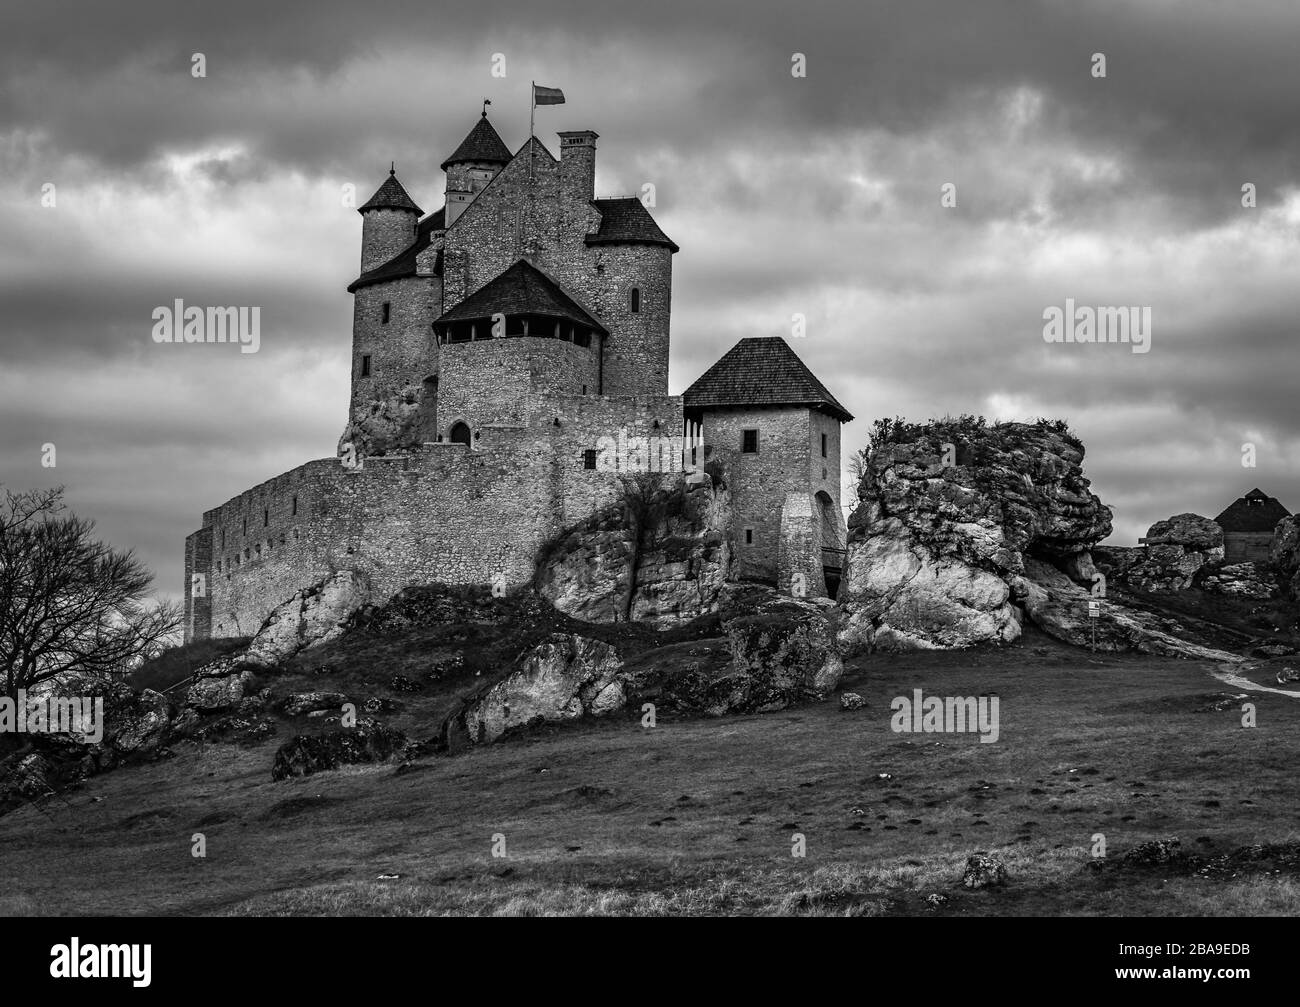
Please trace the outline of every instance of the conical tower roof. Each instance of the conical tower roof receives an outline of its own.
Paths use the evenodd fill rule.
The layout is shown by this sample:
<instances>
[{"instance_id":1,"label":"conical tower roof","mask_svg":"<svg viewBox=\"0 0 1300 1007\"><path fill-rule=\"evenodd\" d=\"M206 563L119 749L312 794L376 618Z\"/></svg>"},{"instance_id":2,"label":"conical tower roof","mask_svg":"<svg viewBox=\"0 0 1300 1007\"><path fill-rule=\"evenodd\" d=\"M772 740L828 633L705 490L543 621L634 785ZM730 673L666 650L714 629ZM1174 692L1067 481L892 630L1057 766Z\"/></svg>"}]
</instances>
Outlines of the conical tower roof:
<instances>
[{"instance_id":1,"label":"conical tower roof","mask_svg":"<svg viewBox=\"0 0 1300 1007\"><path fill-rule=\"evenodd\" d=\"M450 164L467 161L495 163L504 165L511 160L511 154L484 112L473 128L452 155L441 164L440 168L445 171Z\"/></svg>"},{"instance_id":2,"label":"conical tower roof","mask_svg":"<svg viewBox=\"0 0 1300 1007\"><path fill-rule=\"evenodd\" d=\"M413 212L418 215L422 215L423 211L415 203L395 176L395 165L390 171L389 176L369 200L362 206L357 211L363 213L369 210L378 209L399 209Z\"/></svg>"}]
</instances>

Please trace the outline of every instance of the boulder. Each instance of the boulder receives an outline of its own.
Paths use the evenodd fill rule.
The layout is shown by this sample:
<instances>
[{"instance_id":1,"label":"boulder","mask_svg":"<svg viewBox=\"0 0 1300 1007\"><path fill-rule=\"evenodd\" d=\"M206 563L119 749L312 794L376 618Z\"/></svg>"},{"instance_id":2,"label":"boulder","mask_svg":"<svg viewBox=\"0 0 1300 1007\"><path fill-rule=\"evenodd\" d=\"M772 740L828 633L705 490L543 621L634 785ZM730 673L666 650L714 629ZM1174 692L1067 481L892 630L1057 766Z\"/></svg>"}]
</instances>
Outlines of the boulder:
<instances>
[{"instance_id":1,"label":"boulder","mask_svg":"<svg viewBox=\"0 0 1300 1007\"><path fill-rule=\"evenodd\" d=\"M839 640L845 652L963 647L981 643L1006 643L1020 636L1020 618L1009 589L1014 579L1023 574L1027 556L1048 559L1088 581L1095 571L1088 549L1111 532L1111 513L1091 491L1082 471L1083 447L1061 424L1052 422L987 424L981 419L963 418L922 424L883 420L877 426L858 491L860 503L849 520L850 542L839 597L844 613Z\"/></svg>"},{"instance_id":2,"label":"boulder","mask_svg":"<svg viewBox=\"0 0 1300 1007\"><path fill-rule=\"evenodd\" d=\"M920 544L903 521L892 518L874 518L870 535L863 541L850 544L847 574L840 588L846 614L840 628L839 643L850 652L869 649L892 651L961 647L987 641L1008 642L1019 637L1020 627L1007 584L1000 576L954 557L937 555Z\"/></svg>"},{"instance_id":3,"label":"boulder","mask_svg":"<svg viewBox=\"0 0 1300 1007\"><path fill-rule=\"evenodd\" d=\"M641 521L629 520L623 504L615 503L563 534L543 552L535 582L539 594L560 611L583 622L608 623L630 619L664 627L680 625L716 610L730 564L730 549L725 533L729 503L726 490L706 479L698 483L665 487L651 493Z\"/></svg>"},{"instance_id":4,"label":"boulder","mask_svg":"<svg viewBox=\"0 0 1300 1007\"><path fill-rule=\"evenodd\" d=\"M209 713L229 710L238 706L244 697L246 689L253 679L251 671L244 671L228 674L223 677L196 677L189 687L184 705L202 713Z\"/></svg>"},{"instance_id":5,"label":"boulder","mask_svg":"<svg viewBox=\"0 0 1300 1007\"><path fill-rule=\"evenodd\" d=\"M1272 597L1278 587L1277 581L1270 573L1252 561L1207 568L1200 580L1200 589L1207 592L1260 600Z\"/></svg>"},{"instance_id":6,"label":"boulder","mask_svg":"<svg viewBox=\"0 0 1300 1007\"><path fill-rule=\"evenodd\" d=\"M1006 883L1007 873L1003 861L997 857L983 853L977 853L968 857L963 875L962 882L965 887L973 890L991 886L999 886Z\"/></svg>"},{"instance_id":7,"label":"boulder","mask_svg":"<svg viewBox=\"0 0 1300 1007\"><path fill-rule=\"evenodd\" d=\"M1300 515L1291 515L1279 521L1275 527L1270 548L1269 561L1276 571L1283 585L1292 598L1300 598Z\"/></svg>"},{"instance_id":8,"label":"boulder","mask_svg":"<svg viewBox=\"0 0 1300 1007\"><path fill-rule=\"evenodd\" d=\"M348 697L342 693L328 692L309 692L290 695L279 702L278 709L286 716L293 717L300 716L317 711L325 711L338 712L345 703L349 702Z\"/></svg>"},{"instance_id":9,"label":"boulder","mask_svg":"<svg viewBox=\"0 0 1300 1007\"><path fill-rule=\"evenodd\" d=\"M1097 650L1107 652L1135 651L1168 656L1236 663L1241 659L1236 655L1190 643L1157 627L1154 621L1157 617L1129 609L1110 600L1101 600L1101 614L1096 620L1089 617L1089 603L1097 599L1054 567L1039 560L1030 559L1026 563L1026 574L1015 583L1016 593L1033 623L1058 640L1081 647L1091 647L1095 636Z\"/></svg>"},{"instance_id":10,"label":"boulder","mask_svg":"<svg viewBox=\"0 0 1300 1007\"><path fill-rule=\"evenodd\" d=\"M147 688L139 696L130 710L119 708L115 713L115 721L111 733L111 746L119 753L126 755L137 755L156 750L166 736L170 722L170 713L167 697Z\"/></svg>"},{"instance_id":11,"label":"boulder","mask_svg":"<svg viewBox=\"0 0 1300 1007\"><path fill-rule=\"evenodd\" d=\"M8 811L34 798L43 796L54 790L55 768L45 756L39 753L31 753L17 759L13 765L0 776L0 811Z\"/></svg>"},{"instance_id":12,"label":"boulder","mask_svg":"<svg viewBox=\"0 0 1300 1007\"><path fill-rule=\"evenodd\" d=\"M1223 532L1221 527L1211 519L1185 512L1155 523L1149 529L1145 538L1146 546L1142 560L1125 570L1125 579L1130 586L1149 593L1165 593L1185 590L1191 586L1198 572L1207 565L1221 562L1224 557Z\"/></svg>"},{"instance_id":13,"label":"boulder","mask_svg":"<svg viewBox=\"0 0 1300 1007\"><path fill-rule=\"evenodd\" d=\"M843 692L839 698L841 710L846 712L859 710L865 708L867 704L864 698L859 694L852 692Z\"/></svg>"},{"instance_id":14,"label":"boulder","mask_svg":"<svg viewBox=\"0 0 1300 1007\"><path fill-rule=\"evenodd\" d=\"M370 602L371 596L365 578L350 571L342 571L313 586L301 590L271 613L240 660L252 668L267 669L279 665L302 650L333 640L344 632L351 617L363 606Z\"/></svg>"},{"instance_id":15,"label":"boulder","mask_svg":"<svg viewBox=\"0 0 1300 1007\"><path fill-rule=\"evenodd\" d=\"M440 733L448 748L458 748L462 743L479 744L495 741L507 732L536 723L570 721L587 715L603 716L622 708L627 699L619 678L624 666L613 646L573 634L553 634L523 657L516 668L499 681L474 692L444 721Z\"/></svg>"},{"instance_id":16,"label":"boulder","mask_svg":"<svg viewBox=\"0 0 1300 1007\"><path fill-rule=\"evenodd\" d=\"M280 747L276 752L272 772L273 780L279 780L333 770L345 765L381 762L404 753L409 742L404 734L370 719L362 719L353 728L312 735L299 735Z\"/></svg>"},{"instance_id":17,"label":"boulder","mask_svg":"<svg viewBox=\"0 0 1300 1007\"><path fill-rule=\"evenodd\" d=\"M732 654L729 664L718 666L693 662L670 673L660 685L664 698L681 710L710 716L775 711L803 702L821 699L834 690L844 669L836 638L837 610L829 599L794 598L757 585L729 585L725 593L720 620Z\"/></svg>"}]
</instances>

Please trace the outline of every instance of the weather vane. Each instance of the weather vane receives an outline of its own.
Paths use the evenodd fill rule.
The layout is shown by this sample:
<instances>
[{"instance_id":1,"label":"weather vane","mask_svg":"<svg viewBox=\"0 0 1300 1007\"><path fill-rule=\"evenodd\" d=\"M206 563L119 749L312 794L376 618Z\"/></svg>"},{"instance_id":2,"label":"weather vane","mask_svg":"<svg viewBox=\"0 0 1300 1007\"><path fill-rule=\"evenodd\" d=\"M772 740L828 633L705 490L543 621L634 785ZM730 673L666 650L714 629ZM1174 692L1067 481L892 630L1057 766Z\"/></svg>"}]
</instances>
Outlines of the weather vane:
<instances>
[{"instance_id":1,"label":"weather vane","mask_svg":"<svg viewBox=\"0 0 1300 1007\"><path fill-rule=\"evenodd\" d=\"M491 104L490 99L483 99L483 108L481 114L482 117L486 117L486 110L487 106Z\"/></svg>"}]
</instances>

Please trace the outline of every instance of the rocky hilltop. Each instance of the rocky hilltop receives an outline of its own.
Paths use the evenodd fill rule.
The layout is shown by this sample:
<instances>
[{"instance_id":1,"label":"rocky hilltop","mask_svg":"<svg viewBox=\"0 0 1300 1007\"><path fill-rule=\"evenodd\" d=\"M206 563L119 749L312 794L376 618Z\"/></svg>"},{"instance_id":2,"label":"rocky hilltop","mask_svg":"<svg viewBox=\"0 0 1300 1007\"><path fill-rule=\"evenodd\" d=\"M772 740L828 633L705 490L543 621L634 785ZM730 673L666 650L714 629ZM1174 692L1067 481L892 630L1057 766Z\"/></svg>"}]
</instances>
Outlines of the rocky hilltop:
<instances>
[{"instance_id":1,"label":"rocky hilltop","mask_svg":"<svg viewBox=\"0 0 1300 1007\"><path fill-rule=\"evenodd\" d=\"M850 648L906 649L967 646L983 642L1008 642L1019 637L1022 612L1014 597L1025 594L1026 559L1043 559L1087 583L1093 572L1088 549L1111 532L1111 512L1091 490L1082 468L1084 448L1060 422L987 424L982 418L965 417L922 424L886 420L877 422L858 489L860 503L849 519L848 571L839 593L844 615L840 640Z\"/></svg>"}]
</instances>

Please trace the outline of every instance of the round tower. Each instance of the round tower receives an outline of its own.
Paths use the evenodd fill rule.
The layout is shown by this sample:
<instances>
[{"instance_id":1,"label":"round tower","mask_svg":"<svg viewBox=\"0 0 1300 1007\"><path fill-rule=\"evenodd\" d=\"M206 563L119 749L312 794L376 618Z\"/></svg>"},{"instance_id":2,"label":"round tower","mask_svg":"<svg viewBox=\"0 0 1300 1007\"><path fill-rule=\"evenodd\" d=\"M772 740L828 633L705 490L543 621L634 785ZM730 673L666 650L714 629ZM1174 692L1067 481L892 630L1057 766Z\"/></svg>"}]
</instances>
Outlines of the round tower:
<instances>
[{"instance_id":1,"label":"round tower","mask_svg":"<svg viewBox=\"0 0 1300 1007\"><path fill-rule=\"evenodd\" d=\"M395 177L395 164L390 170L389 176L370 199L357 210L363 217L361 268L362 273L386 262L409 247L416 239L417 224L423 212Z\"/></svg>"}]
</instances>

